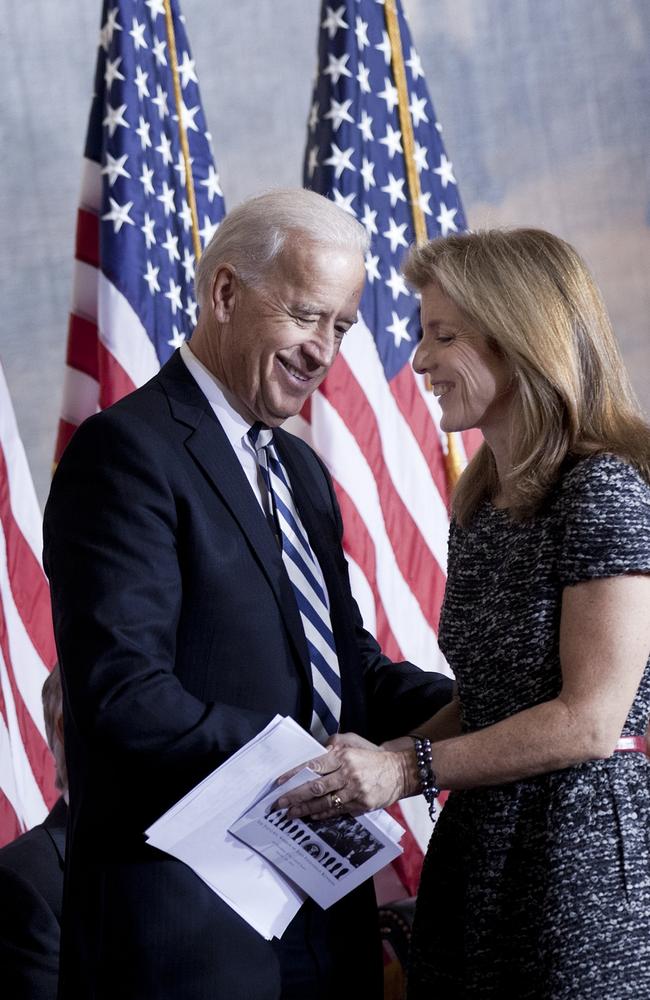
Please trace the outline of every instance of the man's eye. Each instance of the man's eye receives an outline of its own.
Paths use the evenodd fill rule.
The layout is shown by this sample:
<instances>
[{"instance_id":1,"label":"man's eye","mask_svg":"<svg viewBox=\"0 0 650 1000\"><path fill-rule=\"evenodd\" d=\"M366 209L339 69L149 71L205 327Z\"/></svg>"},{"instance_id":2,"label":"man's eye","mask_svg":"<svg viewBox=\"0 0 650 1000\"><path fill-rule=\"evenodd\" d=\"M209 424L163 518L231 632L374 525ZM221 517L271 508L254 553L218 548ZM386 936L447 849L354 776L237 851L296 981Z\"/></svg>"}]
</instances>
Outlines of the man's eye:
<instances>
[{"instance_id":1,"label":"man's eye","mask_svg":"<svg viewBox=\"0 0 650 1000\"><path fill-rule=\"evenodd\" d=\"M452 336L444 335L439 335L436 337L436 341L443 344L452 342L454 338Z\"/></svg>"}]
</instances>

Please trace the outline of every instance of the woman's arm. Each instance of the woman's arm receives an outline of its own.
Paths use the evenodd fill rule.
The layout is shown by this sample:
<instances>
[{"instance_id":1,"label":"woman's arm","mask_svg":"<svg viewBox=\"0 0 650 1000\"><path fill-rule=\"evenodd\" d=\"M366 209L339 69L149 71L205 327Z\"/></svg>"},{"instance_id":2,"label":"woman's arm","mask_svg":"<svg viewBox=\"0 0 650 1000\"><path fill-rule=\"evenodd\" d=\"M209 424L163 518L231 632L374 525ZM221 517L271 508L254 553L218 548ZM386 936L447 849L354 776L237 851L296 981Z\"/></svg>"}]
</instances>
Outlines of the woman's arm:
<instances>
[{"instance_id":1,"label":"woman's arm","mask_svg":"<svg viewBox=\"0 0 650 1000\"><path fill-rule=\"evenodd\" d=\"M560 628L560 658L562 666L562 686L559 696L473 733L440 739L432 745L432 765L439 787L459 789L504 783L612 755L650 654L650 575L636 575L591 580L564 588ZM291 816L307 815L328 816L336 814L330 796L339 795L345 811L355 814L386 805L419 790L413 747L397 748L382 751L348 748L335 749L313 762L322 777L280 798L279 805L291 807Z\"/></svg>"},{"instance_id":2,"label":"woman's arm","mask_svg":"<svg viewBox=\"0 0 650 1000\"><path fill-rule=\"evenodd\" d=\"M428 720L419 726L415 732L419 735L426 736L433 742L461 735L461 721L460 704L454 683L452 700ZM345 747L361 748L386 751L396 751L409 749L413 748L413 741L409 735L386 741L379 746L353 732L332 735L327 746L338 751Z\"/></svg>"},{"instance_id":3,"label":"woman's arm","mask_svg":"<svg viewBox=\"0 0 650 1000\"><path fill-rule=\"evenodd\" d=\"M454 695L451 702L438 711L431 719L417 727L416 734L428 737L432 743L462 735L460 703L456 691L456 685L454 685ZM383 743L380 748L385 751L395 751L413 748L413 742L409 735Z\"/></svg>"},{"instance_id":4,"label":"woman's arm","mask_svg":"<svg viewBox=\"0 0 650 1000\"><path fill-rule=\"evenodd\" d=\"M433 746L434 771L443 787L462 788L505 782L611 755L620 735L650 653L650 577L636 575L587 581L564 589L560 628L560 658L562 666L562 688L557 698L528 709L483 730Z\"/></svg>"}]
</instances>

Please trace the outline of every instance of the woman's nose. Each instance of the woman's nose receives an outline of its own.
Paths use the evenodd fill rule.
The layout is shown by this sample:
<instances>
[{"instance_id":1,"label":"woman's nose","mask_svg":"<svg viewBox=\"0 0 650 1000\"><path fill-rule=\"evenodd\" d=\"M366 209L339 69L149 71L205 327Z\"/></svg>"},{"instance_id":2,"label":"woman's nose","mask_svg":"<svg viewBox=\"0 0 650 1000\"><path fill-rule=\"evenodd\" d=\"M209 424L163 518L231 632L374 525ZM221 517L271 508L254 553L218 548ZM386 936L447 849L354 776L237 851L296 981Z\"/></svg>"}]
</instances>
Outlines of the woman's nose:
<instances>
[{"instance_id":1,"label":"woman's nose","mask_svg":"<svg viewBox=\"0 0 650 1000\"><path fill-rule=\"evenodd\" d=\"M419 374L424 374L431 371L434 366L432 355L423 338L420 342L414 354L412 365L415 372Z\"/></svg>"}]
</instances>

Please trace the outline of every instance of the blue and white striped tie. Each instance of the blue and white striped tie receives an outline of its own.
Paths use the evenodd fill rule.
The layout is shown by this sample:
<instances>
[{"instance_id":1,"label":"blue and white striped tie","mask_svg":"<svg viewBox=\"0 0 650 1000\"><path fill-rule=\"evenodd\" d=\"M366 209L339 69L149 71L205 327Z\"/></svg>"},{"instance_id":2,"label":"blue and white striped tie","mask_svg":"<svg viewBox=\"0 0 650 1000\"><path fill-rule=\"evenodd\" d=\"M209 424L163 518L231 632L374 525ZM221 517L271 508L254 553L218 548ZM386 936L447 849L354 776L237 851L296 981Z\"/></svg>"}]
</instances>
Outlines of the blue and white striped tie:
<instances>
[{"instance_id":1,"label":"blue and white striped tie","mask_svg":"<svg viewBox=\"0 0 650 1000\"><path fill-rule=\"evenodd\" d=\"M281 546L283 562L293 587L307 642L312 672L313 690L313 710L310 728L312 735L322 743L339 728L341 702L341 682L335 643L331 625L327 590L320 566L313 552L296 508L286 472L275 449L272 430L256 422L247 433L256 450L260 467L266 484L272 511L269 519Z\"/></svg>"}]
</instances>

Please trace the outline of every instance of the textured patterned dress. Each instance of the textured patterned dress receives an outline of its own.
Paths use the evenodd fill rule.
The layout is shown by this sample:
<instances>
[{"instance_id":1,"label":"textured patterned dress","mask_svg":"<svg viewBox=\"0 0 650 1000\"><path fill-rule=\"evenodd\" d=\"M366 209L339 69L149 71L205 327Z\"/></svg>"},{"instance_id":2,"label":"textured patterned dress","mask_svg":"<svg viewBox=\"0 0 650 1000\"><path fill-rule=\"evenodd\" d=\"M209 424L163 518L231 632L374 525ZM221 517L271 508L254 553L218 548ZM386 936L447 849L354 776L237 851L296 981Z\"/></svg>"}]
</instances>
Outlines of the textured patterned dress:
<instances>
[{"instance_id":1,"label":"textured patterned dress","mask_svg":"<svg viewBox=\"0 0 650 1000\"><path fill-rule=\"evenodd\" d=\"M640 752L617 752L611 757L499 786L452 792L433 835L423 870L412 941L408 1000L455 998L507 998L543 1000L648 1000L650 996L650 761ZM440 631L440 643L457 677L464 731L475 731L556 696L560 688L559 631L561 597L564 586L595 578L650 571L650 488L630 466L609 454L582 459L564 475L540 514L526 523L513 522L508 513L484 502L466 531L453 524L450 532L449 574ZM650 712L650 660L622 732L643 736Z\"/></svg>"}]
</instances>

